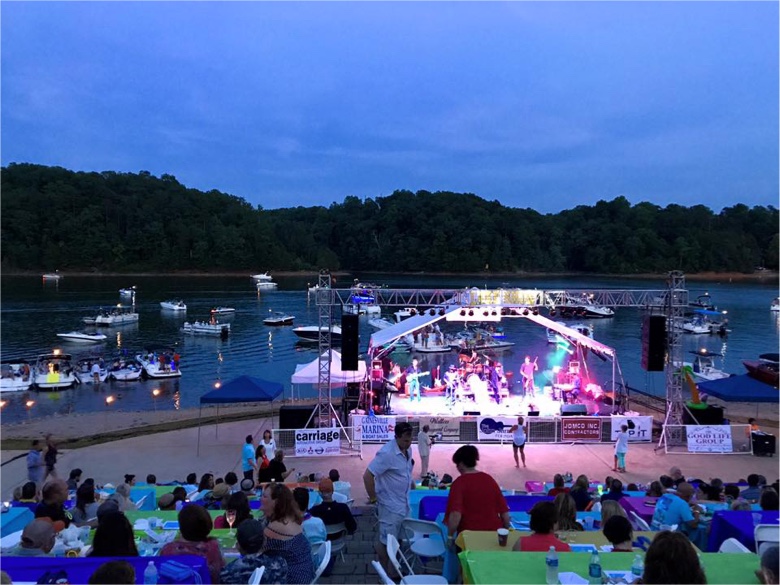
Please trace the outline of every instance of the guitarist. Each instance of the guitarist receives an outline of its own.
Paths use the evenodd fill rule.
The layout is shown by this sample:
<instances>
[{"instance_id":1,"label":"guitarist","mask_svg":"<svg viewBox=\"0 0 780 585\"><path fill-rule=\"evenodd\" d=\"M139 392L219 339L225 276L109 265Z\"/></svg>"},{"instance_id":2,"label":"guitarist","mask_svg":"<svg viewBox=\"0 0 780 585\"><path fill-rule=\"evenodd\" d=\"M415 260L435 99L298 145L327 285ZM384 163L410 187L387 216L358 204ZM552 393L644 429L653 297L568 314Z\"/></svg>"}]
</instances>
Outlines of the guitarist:
<instances>
[{"instance_id":1,"label":"guitarist","mask_svg":"<svg viewBox=\"0 0 780 585\"><path fill-rule=\"evenodd\" d=\"M535 393L534 378L534 372L538 370L538 355L532 363L530 360L530 356L526 355L523 363L520 367L520 372L523 378L523 385L524 395L527 396L533 397Z\"/></svg>"},{"instance_id":2,"label":"guitarist","mask_svg":"<svg viewBox=\"0 0 780 585\"><path fill-rule=\"evenodd\" d=\"M421 402L420 383L419 378L422 374L422 373L418 365L418 360L414 358L410 366L406 369L405 374L407 378L409 389L409 395L410 401L414 401L415 397L417 398L418 402Z\"/></svg>"}]
</instances>

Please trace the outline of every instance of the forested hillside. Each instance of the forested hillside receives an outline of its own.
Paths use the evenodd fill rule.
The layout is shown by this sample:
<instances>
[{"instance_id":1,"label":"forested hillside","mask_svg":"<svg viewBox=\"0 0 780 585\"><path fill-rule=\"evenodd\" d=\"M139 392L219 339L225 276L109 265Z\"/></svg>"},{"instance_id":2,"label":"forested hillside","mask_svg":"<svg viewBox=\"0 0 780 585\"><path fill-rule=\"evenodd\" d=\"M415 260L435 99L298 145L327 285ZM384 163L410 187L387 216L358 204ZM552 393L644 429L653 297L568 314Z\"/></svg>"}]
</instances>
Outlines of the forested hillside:
<instances>
[{"instance_id":1,"label":"forested hillside","mask_svg":"<svg viewBox=\"0 0 780 585\"><path fill-rule=\"evenodd\" d=\"M720 271L752 272L755 266L778 269L778 210L773 207L749 207L739 204L716 213L701 204L690 208L642 203L633 206L623 197L544 216L531 209L512 208L470 194L397 191L386 197L361 199L351 196L332 206L270 210L256 208L240 198L216 191L203 192L183 186L173 176L108 172L88 173L30 164L11 164L1 169L1 260L3 269L45 270L168 271L233 271L335 269L345 270L457 272L494 271L566 271L631 274L679 269L687 272Z\"/></svg>"}]
</instances>

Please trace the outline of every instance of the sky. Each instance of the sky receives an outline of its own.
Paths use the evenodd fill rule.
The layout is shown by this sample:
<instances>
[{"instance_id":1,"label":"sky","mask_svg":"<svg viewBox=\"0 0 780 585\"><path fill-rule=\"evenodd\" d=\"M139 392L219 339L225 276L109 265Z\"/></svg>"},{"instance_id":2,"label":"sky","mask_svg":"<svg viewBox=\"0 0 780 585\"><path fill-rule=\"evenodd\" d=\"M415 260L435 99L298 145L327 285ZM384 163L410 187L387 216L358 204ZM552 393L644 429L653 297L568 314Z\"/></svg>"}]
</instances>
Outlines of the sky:
<instances>
[{"instance_id":1,"label":"sky","mask_svg":"<svg viewBox=\"0 0 780 585\"><path fill-rule=\"evenodd\" d=\"M624 196L632 203L705 205L716 211L737 204L778 206L779 47L777 2L153 2L5 2L0 3L0 161L63 166L71 170L168 173L190 188L227 192L266 208L329 205L350 196L377 198L399 189L471 193L510 206L550 213Z\"/></svg>"}]
</instances>

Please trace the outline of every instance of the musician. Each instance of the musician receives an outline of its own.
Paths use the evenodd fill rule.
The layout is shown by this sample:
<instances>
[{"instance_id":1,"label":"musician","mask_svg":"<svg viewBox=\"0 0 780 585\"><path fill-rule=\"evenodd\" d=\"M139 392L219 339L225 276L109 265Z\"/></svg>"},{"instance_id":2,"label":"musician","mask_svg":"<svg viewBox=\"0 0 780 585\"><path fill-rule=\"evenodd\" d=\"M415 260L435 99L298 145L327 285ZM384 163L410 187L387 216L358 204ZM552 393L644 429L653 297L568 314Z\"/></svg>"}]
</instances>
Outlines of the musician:
<instances>
[{"instance_id":1,"label":"musician","mask_svg":"<svg viewBox=\"0 0 780 585\"><path fill-rule=\"evenodd\" d=\"M500 392L501 386L501 377L502 375L500 370L501 364L497 362L493 362L492 367L489 368L490 376L490 386L493 391L496 402L499 404L501 403L501 396Z\"/></svg>"},{"instance_id":2,"label":"musician","mask_svg":"<svg viewBox=\"0 0 780 585\"><path fill-rule=\"evenodd\" d=\"M459 380L459 375L456 366L453 364L449 366L448 371L444 375L444 380L446 385L447 391L447 400L450 401L450 400L454 402L456 390Z\"/></svg>"},{"instance_id":3,"label":"musician","mask_svg":"<svg viewBox=\"0 0 780 585\"><path fill-rule=\"evenodd\" d=\"M535 391L534 380L534 372L538 370L538 363L537 365L538 355L532 363L530 359L530 356L526 355L523 363L520 367L520 372L523 379L523 388L525 396L534 396Z\"/></svg>"},{"instance_id":4,"label":"musician","mask_svg":"<svg viewBox=\"0 0 780 585\"><path fill-rule=\"evenodd\" d=\"M405 373L409 387L409 395L410 401L413 401L416 395L418 402L421 402L420 384L419 378L421 374L421 370L418 365L418 360L414 358L411 365L407 368Z\"/></svg>"}]
</instances>

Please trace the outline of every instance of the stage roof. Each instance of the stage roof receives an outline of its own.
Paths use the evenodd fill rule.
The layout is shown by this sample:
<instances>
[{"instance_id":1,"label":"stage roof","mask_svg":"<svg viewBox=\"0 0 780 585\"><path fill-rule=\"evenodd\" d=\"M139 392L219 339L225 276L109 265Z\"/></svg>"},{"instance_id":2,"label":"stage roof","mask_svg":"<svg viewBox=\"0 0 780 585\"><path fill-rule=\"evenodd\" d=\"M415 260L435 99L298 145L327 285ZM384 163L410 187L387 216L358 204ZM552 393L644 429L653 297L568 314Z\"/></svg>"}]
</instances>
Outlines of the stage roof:
<instances>
[{"instance_id":1,"label":"stage roof","mask_svg":"<svg viewBox=\"0 0 780 585\"><path fill-rule=\"evenodd\" d=\"M780 398L780 394L777 388L756 379L747 374L698 383L699 390L727 402L733 401L738 402L777 403Z\"/></svg>"},{"instance_id":2,"label":"stage roof","mask_svg":"<svg viewBox=\"0 0 780 585\"><path fill-rule=\"evenodd\" d=\"M563 324L554 321L540 315L534 315L530 310L528 315L521 313L523 317L535 322L547 328L552 329L581 345L613 358L615 357L615 349L605 345L572 329L567 327Z\"/></svg>"},{"instance_id":3,"label":"stage roof","mask_svg":"<svg viewBox=\"0 0 780 585\"><path fill-rule=\"evenodd\" d=\"M371 335L371 347L378 348L423 327L445 318L446 314L459 310L463 307L457 306L446 308L444 314L439 315L439 309L436 309L435 315L430 315L428 311L408 318L391 326L376 332Z\"/></svg>"}]
</instances>

